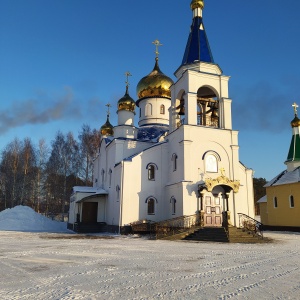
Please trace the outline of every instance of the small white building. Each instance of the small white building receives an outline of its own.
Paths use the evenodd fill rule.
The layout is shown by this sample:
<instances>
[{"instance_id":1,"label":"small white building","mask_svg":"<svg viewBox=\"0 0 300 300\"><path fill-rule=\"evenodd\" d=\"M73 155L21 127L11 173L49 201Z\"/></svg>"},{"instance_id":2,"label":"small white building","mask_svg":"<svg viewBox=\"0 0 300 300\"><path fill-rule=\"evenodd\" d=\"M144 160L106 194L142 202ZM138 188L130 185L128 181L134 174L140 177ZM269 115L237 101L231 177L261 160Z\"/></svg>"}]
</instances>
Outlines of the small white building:
<instances>
[{"instance_id":1,"label":"small white building","mask_svg":"<svg viewBox=\"0 0 300 300\"><path fill-rule=\"evenodd\" d=\"M105 222L111 230L117 231L133 222L144 220L159 221L181 216L199 213L203 226L223 226L227 224L238 225L238 213L242 213L254 218L253 184L252 179L253 171L244 166L239 160L238 131L232 129L231 101L228 90L229 76L224 75L219 65L214 62L204 27L202 15L204 0L193 0L191 6L193 17L191 29L182 63L175 72L176 82L161 72L158 63L158 50L155 60L155 66L151 73L140 80L137 87L137 102L129 96L127 84L125 95L118 101L118 125L112 126L108 120L101 128L102 137L97 158L94 165L94 180L93 187L86 191L75 186L70 205L69 225L71 229L76 222L85 222L84 216L92 216L89 222ZM138 116L138 128L133 124L136 112ZM159 41L153 43L158 47Z\"/></svg>"}]
</instances>

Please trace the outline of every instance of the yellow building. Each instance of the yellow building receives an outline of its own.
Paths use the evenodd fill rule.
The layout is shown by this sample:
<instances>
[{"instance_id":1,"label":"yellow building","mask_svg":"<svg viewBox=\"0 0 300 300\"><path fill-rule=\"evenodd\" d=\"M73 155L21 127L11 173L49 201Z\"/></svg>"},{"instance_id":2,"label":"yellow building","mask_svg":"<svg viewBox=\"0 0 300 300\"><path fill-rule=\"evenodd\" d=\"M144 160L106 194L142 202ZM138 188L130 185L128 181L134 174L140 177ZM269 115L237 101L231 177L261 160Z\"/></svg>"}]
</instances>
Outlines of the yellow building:
<instances>
[{"instance_id":1,"label":"yellow building","mask_svg":"<svg viewBox=\"0 0 300 300\"><path fill-rule=\"evenodd\" d=\"M290 147L287 159L285 162L288 168L265 185L266 189L266 196L263 197L257 202L260 203L261 221L268 228L273 229L300 230L300 134L300 121L297 114L297 108L298 106L295 102L293 105L295 113L295 116L291 123L293 133Z\"/></svg>"}]
</instances>

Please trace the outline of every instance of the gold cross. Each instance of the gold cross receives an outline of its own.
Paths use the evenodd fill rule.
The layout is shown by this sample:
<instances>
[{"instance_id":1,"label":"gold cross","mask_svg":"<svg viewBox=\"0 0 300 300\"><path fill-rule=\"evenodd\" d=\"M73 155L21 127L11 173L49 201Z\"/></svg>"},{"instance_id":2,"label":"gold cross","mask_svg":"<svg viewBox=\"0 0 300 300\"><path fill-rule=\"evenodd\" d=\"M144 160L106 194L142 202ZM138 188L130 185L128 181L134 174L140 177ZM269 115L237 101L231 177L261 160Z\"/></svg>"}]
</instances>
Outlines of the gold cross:
<instances>
[{"instance_id":1,"label":"gold cross","mask_svg":"<svg viewBox=\"0 0 300 300\"><path fill-rule=\"evenodd\" d=\"M111 107L110 103L108 103L104 106L107 106L107 116L111 115L110 114L110 107Z\"/></svg>"},{"instance_id":2,"label":"gold cross","mask_svg":"<svg viewBox=\"0 0 300 300\"><path fill-rule=\"evenodd\" d=\"M297 114L297 109L299 106L294 102L292 106L294 108L294 112L296 116Z\"/></svg>"},{"instance_id":3,"label":"gold cross","mask_svg":"<svg viewBox=\"0 0 300 300\"><path fill-rule=\"evenodd\" d=\"M133 76L132 75L128 70L126 73L125 71L126 81L125 81L127 88L129 85L129 76Z\"/></svg>"},{"instance_id":4,"label":"gold cross","mask_svg":"<svg viewBox=\"0 0 300 300\"><path fill-rule=\"evenodd\" d=\"M221 176L225 177L225 169L223 168L220 169L221 173Z\"/></svg>"},{"instance_id":5,"label":"gold cross","mask_svg":"<svg viewBox=\"0 0 300 300\"><path fill-rule=\"evenodd\" d=\"M156 40L151 43L154 44L156 47L156 52L155 50L156 58L158 58L159 52L158 51L158 47L162 46L162 45L159 40L156 39Z\"/></svg>"}]
</instances>

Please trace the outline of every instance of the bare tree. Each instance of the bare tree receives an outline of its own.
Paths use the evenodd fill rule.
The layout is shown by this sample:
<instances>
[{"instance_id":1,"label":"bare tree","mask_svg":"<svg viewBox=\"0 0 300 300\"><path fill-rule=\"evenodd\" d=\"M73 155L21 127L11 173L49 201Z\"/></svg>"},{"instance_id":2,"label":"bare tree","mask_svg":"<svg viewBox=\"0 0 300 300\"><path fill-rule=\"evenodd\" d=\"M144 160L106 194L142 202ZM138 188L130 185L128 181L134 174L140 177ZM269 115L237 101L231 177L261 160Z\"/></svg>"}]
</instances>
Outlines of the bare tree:
<instances>
[{"instance_id":1,"label":"bare tree","mask_svg":"<svg viewBox=\"0 0 300 300\"><path fill-rule=\"evenodd\" d=\"M61 211L63 214L65 210L65 206L67 199L67 180L68 176L73 175L77 176L76 172L78 168L78 160L77 158L79 150L78 143L74 138L72 133L70 132L65 136L60 132L58 132L55 139L52 143L52 149L50 157L47 166L48 177L47 179L48 189L52 195L56 198L60 198L61 207ZM53 188L53 182L56 182L56 192ZM58 186L63 187L63 189L58 189ZM57 194L58 190L61 194Z\"/></svg>"},{"instance_id":2,"label":"bare tree","mask_svg":"<svg viewBox=\"0 0 300 300\"><path fill-rule=\"evenodd\" d=\"M81 168L80 176L84 181L86 185L90 185L93 181L92 175L93 173L93 161L96 156L99 147L100 141L101 135L100 137L100 132L97 130L91 130L90 126L85 124L84 124L80 133L79 132L80 149L82 161Z\"/></svg>"},{"instance_id":3,"label":"bare tree","mask_svg":"<svg viewBox=\"0 0 300 300\"><path fill-rule=\"evenodd\" d=\"M36 177L36 159L34 146L29 138L25 138L23 143L20 157L21 165L23 172L23 180L21 192L21 196L20 203L23 204L30 201L31 197L31 201L35 202L34 191L33 185L34 185ZM23 198L25 197L26 199Z\"/></svg>"},{"instance_id":4,"label":"bare tree","mask_svg":"<svg viewBox=\"0 0 300 300\"><path fill-rule=\"evenodd\" d=\"M17 199L20 198L20 193L21 189L20 182L20 159L22 144L19 139L15 138L12 142L8 144L2 152L1 168L2 178L4 178L3 184L6 186L3 186L3 190L5 190L5 197L10 203L10 207L14 207L18 203Z\"/></svg>"},{"instance_id":5,"label":"bare tree","mask_svg":"<svg viewBox=\"0 0 300 300\"><path fill-rule=\"evenodd\" d=\"M37 153L37 172L36 187L37 193L36 191L37 198L37 202L36 211L40 213L40 206L42 195L45 190L45 180L46 166L49 154L49 150L47 145L44 139L40 139L39 142ZM45 195L43 198L46 199Z\"/></svg>"}]
</instances>

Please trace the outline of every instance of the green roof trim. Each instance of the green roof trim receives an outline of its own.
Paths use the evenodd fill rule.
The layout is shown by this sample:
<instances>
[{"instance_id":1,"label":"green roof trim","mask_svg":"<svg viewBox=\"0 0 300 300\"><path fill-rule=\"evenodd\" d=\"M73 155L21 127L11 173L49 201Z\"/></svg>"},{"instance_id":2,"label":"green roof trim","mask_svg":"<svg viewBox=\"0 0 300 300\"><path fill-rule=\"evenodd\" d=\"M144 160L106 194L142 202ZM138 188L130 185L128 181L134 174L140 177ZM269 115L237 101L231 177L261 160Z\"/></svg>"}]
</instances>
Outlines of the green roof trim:
<instances>
[{"instance_id":1,"label":"green roof trim","mask_svg":"<svg viewBox=\"0 0 300 300\"><path fill-rule=\"evenodd\" d=\"M287 161L300 161L300 138L299 134L292 136L292 140L290 146L289 152L288 154Z\"/></svg>"}]
</instances>

